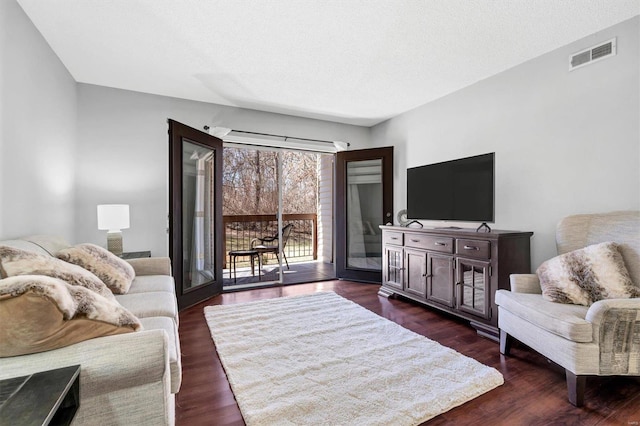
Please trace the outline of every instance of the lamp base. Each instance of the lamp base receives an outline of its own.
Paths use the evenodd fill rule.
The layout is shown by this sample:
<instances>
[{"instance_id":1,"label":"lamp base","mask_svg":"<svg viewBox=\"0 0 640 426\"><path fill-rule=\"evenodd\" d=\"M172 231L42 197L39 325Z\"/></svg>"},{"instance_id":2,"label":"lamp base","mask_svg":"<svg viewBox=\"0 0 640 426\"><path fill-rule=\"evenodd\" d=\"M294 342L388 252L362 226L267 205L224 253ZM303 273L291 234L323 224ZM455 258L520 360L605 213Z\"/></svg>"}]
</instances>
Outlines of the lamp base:
<instances>
[{"instance_id":1,"label":"lamp base","mask_svg":"<svg viewBox=\"0 0 640 426\"><path fill-rule=\"evenodd\" d=\"M122 234L119 230L115 232L107 232L107 250L118 256L121 256L123 252L123 245Z\"/></svg>"}]
</instances>

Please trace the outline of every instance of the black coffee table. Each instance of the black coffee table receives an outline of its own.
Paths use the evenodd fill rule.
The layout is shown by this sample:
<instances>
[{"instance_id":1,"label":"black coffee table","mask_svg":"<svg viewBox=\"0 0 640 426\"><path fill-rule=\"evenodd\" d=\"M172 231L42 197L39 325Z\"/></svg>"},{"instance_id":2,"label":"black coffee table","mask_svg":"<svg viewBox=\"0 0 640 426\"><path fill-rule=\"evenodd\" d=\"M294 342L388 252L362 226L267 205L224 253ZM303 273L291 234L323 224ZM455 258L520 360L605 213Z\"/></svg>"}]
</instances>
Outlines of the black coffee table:
<instances>
[{"instance_id":1,"label":"black coffee table","mask_svg":"<svg viewBox=\"0 0 640 426\"><path fill-rule=\"evenodd\" d=\"M7 379L0 381L0 424L5 425L25 426L30 425L69 425L73 419L80 403L79 392L80 365L76 365L58 369L35 373L31 375Z\"/></svg>"}]
</instances>

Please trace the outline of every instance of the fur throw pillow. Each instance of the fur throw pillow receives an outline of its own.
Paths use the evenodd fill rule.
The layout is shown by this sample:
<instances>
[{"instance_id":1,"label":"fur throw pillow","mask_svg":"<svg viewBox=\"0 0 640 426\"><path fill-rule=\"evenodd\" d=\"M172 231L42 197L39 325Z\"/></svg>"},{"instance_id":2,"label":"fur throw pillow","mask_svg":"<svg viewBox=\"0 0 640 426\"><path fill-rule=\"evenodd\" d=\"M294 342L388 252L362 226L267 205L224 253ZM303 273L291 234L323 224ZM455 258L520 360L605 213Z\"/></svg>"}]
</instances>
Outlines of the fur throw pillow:
<instances>
[{"instance_id":1,"label":"fur throw pillow","mask_svg":"<svg viewBox=\"0 0 640 426\"><path fill-rule=\"evenodd\" d=\"M5 246L0 246L0 271L3 278L21 275L43 275L60 279L72 285L76 285L84 287L93 291L109 299L115 300L113 294L101 280L92 273L83 268L63 261L57 258L11 247Z\"/></svg>"},{"instance_id":2,"label":"fur throw pillow","mask_svg":"<svg viewBox=\"0 0 640 426\"><path fill-rule=\"evenodd\" d=\"M66 346L97 337L133 332L142 329L141 323L136 317L114 300L110 300L84 287L71 285L59 279L40 275L21 275L0 280L0 357L13 356L46 351Z\"/></svg>"},{"instance_id":3,"label":"fur throw pillow","mask_svg":"<svg viewBox=\"0 0 640 426\"><path fill-rule=\"evenodd\" d=\"M536 271L540 281L543 297L549 301L589 306L598 300L620 298L635 298L640 297L640 289L634 285L626 268L617 244L612 241L593 245L558 256L543 263Z\"/></svg>"},{"instance_id":4,"label":"fur throw pillow","mask_svg":"<svg viewBox=\"0 0 640 426\"><path fill-rule=\"evenodd\" d=\"M135 272L133 268L129 263L103 248L93 244L85 243L61 250L55 255L59 258L65 261L82 267L99 277L114 294L124 294L128 291L135 276Z\"/></svg>"}]
</instances>

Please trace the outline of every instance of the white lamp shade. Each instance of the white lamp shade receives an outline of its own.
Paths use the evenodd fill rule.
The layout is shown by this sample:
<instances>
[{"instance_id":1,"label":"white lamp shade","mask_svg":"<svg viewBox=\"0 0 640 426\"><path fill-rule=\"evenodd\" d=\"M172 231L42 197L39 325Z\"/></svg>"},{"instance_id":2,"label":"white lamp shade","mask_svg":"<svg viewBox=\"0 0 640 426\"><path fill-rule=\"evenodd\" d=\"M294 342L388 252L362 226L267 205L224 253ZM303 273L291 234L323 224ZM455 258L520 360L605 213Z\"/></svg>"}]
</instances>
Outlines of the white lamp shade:
<instances>
[{"instance_id":1,"label":"white lamp shade","mask_svg":"<svg viewBox=\"0 0 640 426\"><path fill-rule=\"evenodd\" d=\"M106 205L97 205L97 213L98 229L102 230L117 231L122 229L126 229L130 227L129 214L129 205L119 204L110 204Z\"/></svg>"}]
</instances>

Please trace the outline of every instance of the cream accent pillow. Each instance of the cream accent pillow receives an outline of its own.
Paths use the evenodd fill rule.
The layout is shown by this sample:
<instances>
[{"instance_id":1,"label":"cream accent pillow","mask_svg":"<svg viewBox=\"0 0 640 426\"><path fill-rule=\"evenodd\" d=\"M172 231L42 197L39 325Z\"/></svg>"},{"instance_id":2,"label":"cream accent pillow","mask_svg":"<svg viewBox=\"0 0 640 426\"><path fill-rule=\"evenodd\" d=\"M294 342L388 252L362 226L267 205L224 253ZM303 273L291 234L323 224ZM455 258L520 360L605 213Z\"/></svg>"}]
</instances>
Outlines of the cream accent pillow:
<instances>
[{"instance_id":1,"label":"cream accent pillow","mask_svg":"<svg viewBox=\"0 0 640 426\"><path fill-rule=\"evenodd\" d=\"M598 300L620 298L635 298L640 297L640 289L634 285L627 270L617 244L612 241L593 245L558 256L541 264L537 271L544 298L549 301L589 306Z\"/></svg>"},{"instance_id":2,"label":"cream accent pillow","mask_svg":"<svg viewBox=\"0 0 640 426\"><path fill-rule=\"evenodd\" d=\"M71 285L59 279L40 275L21 275L0 280L0 347L0 357L7 357L46 351L66 346L97 337L133 332L143 329L140 321L126 309L119 304L83 287Z\"/></svg>"},{"instance_id":3,"label":"cream accent pillow","mask_svg":"<svg viewBox=\"0 0 640 426\"><path fill-rule=\"evenodd\" d=\"M55 255L59 258L65 261L82 267L99 277L114 294L124 294L128 291L135 276L135 272L132 266L127 262L101 247L93 244L85 243L61 250Z\"/></svg>"},{"instance_id":4,"label":"cream accent pillow","mask_svg":"<svg viewBox=\"0 0 640 426\"><path fill-rule=\"evenodd\" d=\"M91 290L109 299L115 300L113 294L109 289L97 276L83 268L63 261L57 258L11 247L5 246L0 246L0 268L1 278L23 275L44 275L60 279L72 285L78 285Z\"/></svg>"}]
</instances>

